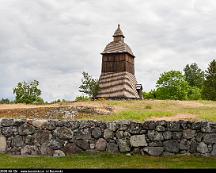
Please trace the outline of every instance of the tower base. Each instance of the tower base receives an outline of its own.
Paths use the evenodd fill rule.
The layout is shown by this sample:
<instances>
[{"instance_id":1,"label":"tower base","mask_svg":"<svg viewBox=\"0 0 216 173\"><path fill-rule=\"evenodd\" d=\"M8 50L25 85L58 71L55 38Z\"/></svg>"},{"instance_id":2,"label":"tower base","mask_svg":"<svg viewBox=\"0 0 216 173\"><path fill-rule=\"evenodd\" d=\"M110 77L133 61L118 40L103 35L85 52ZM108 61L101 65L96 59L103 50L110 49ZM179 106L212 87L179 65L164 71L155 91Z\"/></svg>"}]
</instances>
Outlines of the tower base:
<instances>
[{"instance_id":1,"label":"tower base","mask_svg":"<svg viewBox=\"0 0 216 173\"><path fill-rule=\"evenodd\" d=\"M106 72L108 73L102 73L99 80L99 84L100 90L96 98L118 99L141 99L137 92L136 87L137 82L135 76L132 74L128 72L120 72L116 73L110 72Z\"/></svg>"}]
</instances>

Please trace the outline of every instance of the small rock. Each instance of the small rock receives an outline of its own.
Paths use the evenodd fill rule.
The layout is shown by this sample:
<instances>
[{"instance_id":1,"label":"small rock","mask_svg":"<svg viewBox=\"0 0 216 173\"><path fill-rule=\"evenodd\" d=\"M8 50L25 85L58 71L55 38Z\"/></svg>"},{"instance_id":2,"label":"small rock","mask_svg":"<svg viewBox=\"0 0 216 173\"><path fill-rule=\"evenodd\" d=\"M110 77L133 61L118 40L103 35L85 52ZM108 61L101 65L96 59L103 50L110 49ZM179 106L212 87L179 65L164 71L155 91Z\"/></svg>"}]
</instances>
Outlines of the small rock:
<instances>
[{"instance_id":1,"label":"small rock","mask_svg":"<svg viewBox=\"0 0 216 173\"><path fill-rule=\"evenodd\" d=\"M129 152L130 150L130 148L129 141L128 141L125 139L118 139L118 144L120 152Z\"/></svg>"},{"instance_id":2,"label":"small rock","mask_svg":"<svg viewBox=\"0 0 216 173\"><path fill-rule=\"evenodd\" d=\"M77 146L84 150L88 150L90 147L89 142L85 140L79 139L81 140L76 140L75 143Z\"/></svg>"},{"instance_id":3,"label":"small rock","mask_svg":"<svg viewBox=\"0 0 216 173\"><path fill-rule=\"evenodd\" d=\"M165 131L165 127L164 127L160 125L159 124L156 128L156 131L160 132L164 132Z\"/></svg>"},{"instance_id":4,"label":"small rock","mask_svg":"<svg viewBox=\"0 0 216 173\"><path fill-rule=\"evenodd\" d=\"M102 135L101 129L98 127L97 127L93 129L92 132L92 136L97 139L101 137Z\"/></svg>"},{"instance_id":5,"label":"small rock","mask_svg":"<svg viewBox=\"0 0 216 173\"><path fill-rule=\"evenodd\" d=\"M194 138L196 131L197 130L185 129L187 130L183 130L183 136L185 139L189 139Z\"/></svg>"},{"instance_id":6,"label":"small rock","mask_svg":"<svg viewBox=\"0 0 216 173\"><path fill-rule=\"evenodd\" d=\"M105 151L107 144L106 140L105 140L102 138L98 139L98 140L95 145L95 149L99 151Z\"/></svg>"},{"instance_id":7,"label":"small rock","mask_svg":"<svg viewBox=\"0 0 216 173\"><path fill-rule=\"evenodd\" d=\"M14 119L2 119L1 122L1 126L6 127L13 126L14 124Z\"/></svg>"},{"instance_id":8,"label":"small rock","mask_svg":"<svg viewBox=\"0 0 216 173\"><path fill-rule=\"evenodd\" d=\"M0 136L0 153L4 153L6 150L7 145L5 136L1 135Z\"/></svg>"},{"instance_id":9,"label":"small rock","mask_svg":"<svg viewBox=\"0 0 216 173\"><path fill-rule=\"evenodd\" d=\"M150 155L153 156L160 156L163 152L164 148L163 150L163 147L145 147L144 150L146 152Z\"/></svg>"},{"instance_id":10,"label":"small rock","mask_svg":"<svg viewBox=\"0 0 216 173\"><path fill-rule=\"evenodd\" d=\"M109 142L108 144L107 142L107 151L113 153L117 153L118 151L118 145L117 144L113 142Z\"/></svg>"},{"instance_id":11,"label":"small rock","mask_svg":"<svg viewBox=\"0 0 216 173\"><path fill-rule=\"evenodd\" d=\"M211 144L216 143L216 134L207 134L204 136L204 140L203 141L207 144Z\"/></svg>"},{"instance_id":12,"label":"small rock","mask_svg":"<svg viewBox=\"0 0 216 173\"><path fill-rule=\"evenodd\" d=\"M65 157L65 153L63 151L59 150L55 150L53 154L53 157Z\"/></svg>"},{"instance_id":13,"label":"small rock","mask_svg":"<svg viewBox=\"0 0 216 173\"><path fill-rule=\"evenodd\" d=\"M64 127L60 127L56 128L56 130L54 132L55 136L56 136L61 139L71 139L73 136L73 131L71 129Z\"/></svg>"},{"instance_id":14,"label":"small rock","mask_svg":"<svg viewBox=\"0 0 216 173\"><path fill-rule=\"evenodd\" d=\"M147 146L147 143L145 139L145 135L134 135L130 137L130 142L131 146L135 147L146 146Z\"/></svg>"},{"instance_id":15,"label":"small rock","mask_svg":"<svg viewBox=\"0 0 216 173\"><path fill-rule=\"evenodd\" d=\"M203 154L208 152L208 148L206 144L204 142L200 142L197 147L197 151Z\"/></svg>"},{"instance_id":16,"label":"small rock","mask_svg":"<svg viewBox=\"0 0 216 173\"><path fill-rule=\"evenodd\" d=\"M112 139L114 135L113 133L114 132L108 129L105 129L104 132L104 138L107 139Z\"/></svg>"},{"instance_id":17,"label":"small rock","mask_svg":"<svg viewBox=\"0 0 216 173\"><path fill-rule=\"evenodd\" d=\"M63 150L65 154L66 152L66 155L78 153L82 152L82 148L81 150L76 144L72 143L67 143L64 148Z\"/></svg>"},{"instance_id":18,"label":"small rock","mask_svg":"<svg viewBox=\"0 0 216 173\"><path fill-rule=\"evenodd\" d=\"M174 140L169 140L164 142L163 143L164 147L166 151L170 152L177 153L179 152L180 144L179 145L178 141Z\"/></svg>"}]
</instances>

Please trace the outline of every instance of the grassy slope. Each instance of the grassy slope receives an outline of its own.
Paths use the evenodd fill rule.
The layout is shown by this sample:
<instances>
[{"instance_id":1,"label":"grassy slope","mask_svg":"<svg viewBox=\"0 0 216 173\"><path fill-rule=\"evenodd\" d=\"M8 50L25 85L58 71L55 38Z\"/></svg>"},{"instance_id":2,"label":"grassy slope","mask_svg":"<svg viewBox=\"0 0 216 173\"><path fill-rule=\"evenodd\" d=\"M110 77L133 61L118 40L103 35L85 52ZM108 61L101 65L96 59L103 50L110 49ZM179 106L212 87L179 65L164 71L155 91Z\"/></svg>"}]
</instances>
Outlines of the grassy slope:
<instances>
[{"instance_id":1,"label":"grassy slope","mask_svg":"<svg viewBox=\"0 0 216 173\"><path fill-rule=\"evenodd\" d=\"M143 100L141 101L133 100L131 101L100 101L100 103L103 102L104 105L108 105L116 107L117 111L117 112L113 113L113 115L100 115L80 116L79 119L91 119L107 121L120 120L125 120L144 121L154 117L164 117L173 116L179 114L191 114L195 116L197 120L201 120L216 121L216 102L212 101L182 101L160 100ZM96 101L96 103L99 102L99 101Z\"/></svg>"},{"instance_id":2,"label":"grassy slope","mask_svg":"<svg viewBox=\"0 0 216 173\"><path fill-rule=\"evenodd\" d=\"M61 158L43 157L19 157L11 156L3 154L0 155L0 168L216 168L216 158L193 157L191 156L179 156L171 157L173 156L161 157L156 157L133 155L135 156L128 156L121 154L111 154L100 153L96 154L82 154L69 156Z\"/></svg>"}]
</instances>

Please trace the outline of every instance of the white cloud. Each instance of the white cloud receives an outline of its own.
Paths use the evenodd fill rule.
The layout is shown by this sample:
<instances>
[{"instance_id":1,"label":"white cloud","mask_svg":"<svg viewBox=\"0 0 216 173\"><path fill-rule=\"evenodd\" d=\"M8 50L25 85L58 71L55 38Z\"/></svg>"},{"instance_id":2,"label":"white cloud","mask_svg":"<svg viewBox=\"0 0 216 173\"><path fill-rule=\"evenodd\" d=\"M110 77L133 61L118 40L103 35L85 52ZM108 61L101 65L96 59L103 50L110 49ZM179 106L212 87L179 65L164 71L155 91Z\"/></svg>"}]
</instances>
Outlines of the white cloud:
<instances>
[{"instance_id":1,"label":"white cloud","mask_svg":"<svg viewBox=\"0 0 216 173\"><path fill-rule=\"evenodd\" d=\"M187 63L197 62L202 69L205 69L216 53L216 38L215 34L216 26L216 1L212 0L168 0L164 1L160 0L96 0L92 1L86 0L36 0L0 0L0 76L0 97L13 97L12 90L18 81L38 79L40 83L44 99L50 101L58 98L73 99L79 94L78 89L80 83L82 71L87 71L95 77L99 77L101 68L101 53L106 45L112 40L112 36L119 22L126 37L125 41L129 44L136 56L135 63L136 73L136 77L139 82L143 84L145 90L149 90L155 86L155 83L161 73L173 69L182 70Z\"/></svg>"}]
</instances>

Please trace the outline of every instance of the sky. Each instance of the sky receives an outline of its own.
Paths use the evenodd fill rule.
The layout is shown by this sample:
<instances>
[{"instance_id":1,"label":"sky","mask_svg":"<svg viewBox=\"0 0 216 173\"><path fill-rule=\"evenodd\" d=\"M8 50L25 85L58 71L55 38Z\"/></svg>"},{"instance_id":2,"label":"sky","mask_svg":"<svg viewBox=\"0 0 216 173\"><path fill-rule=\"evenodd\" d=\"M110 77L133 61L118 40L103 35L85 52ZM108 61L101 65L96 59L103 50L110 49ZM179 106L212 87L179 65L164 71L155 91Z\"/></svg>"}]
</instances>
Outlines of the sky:
<instances>
[{"instance_id":1,"label":"sky","mask_svg":"<svg viewBox=\"0 0 216 173\"><path fill-rule=\"evenodd\" d=\"M171 70L178 70L182 71L186 64L190 64L196 62L202 70L206 69L211 61L216 58L216 0L111 0L0 0L0 1L0 98L5 98L14 99L13 89L19 81L31 81L35 79L39 81L42 92L42 98L46 101L51 101L59 99L73 100L76 96L83 95L79 91L83 71L87 72L95 78L99 78L101 70L101 62L102 58L101 53L107 44L113 40L112 36L119 23L125 36L125 41L131 48L135 56L135 73L137 81L142 84L145 91L153 90L161 73Z\"/></svg>"}]
</instances>

